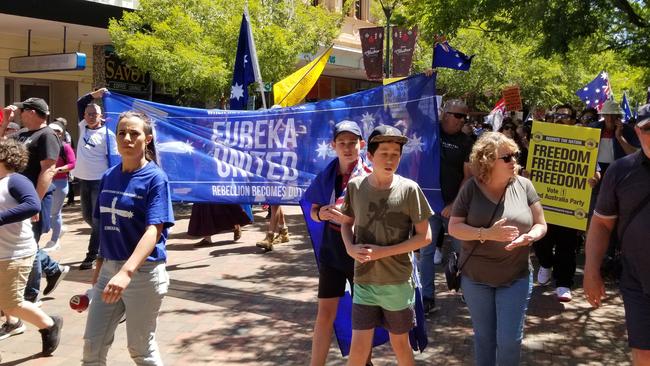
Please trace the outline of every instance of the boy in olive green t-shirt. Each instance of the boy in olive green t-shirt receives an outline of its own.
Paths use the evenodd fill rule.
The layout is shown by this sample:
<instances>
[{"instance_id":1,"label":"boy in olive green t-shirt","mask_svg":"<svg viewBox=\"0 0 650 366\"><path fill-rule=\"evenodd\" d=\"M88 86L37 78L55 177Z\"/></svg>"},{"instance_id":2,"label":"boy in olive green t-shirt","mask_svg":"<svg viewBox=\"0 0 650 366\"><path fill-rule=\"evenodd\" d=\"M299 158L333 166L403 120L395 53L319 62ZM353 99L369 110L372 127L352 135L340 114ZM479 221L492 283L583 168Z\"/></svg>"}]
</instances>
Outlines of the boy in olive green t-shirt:
<instances>
[{"instance_id":1,"label":"boy in olive green t-shirt","mask_svg":"<svg viewBox=\"0 0 650 366\"><path fill-rule=\"evenodd\" d=\"M352 319L353 332L348 365L364 365L371 348L375 326L382 326L388 330L391 344L399 365L412 365L414 360L407 333L414 325L415 288L411 280L412 266L409 253L428 244L432 240L428 219L433 213L420 187L413 181L395 174L400 161L403 145L409 140L393 127L381 125L374 129L368 140L368 158L373 164L373 173L366 177L360 177L350 180L342 209L343 214L354 218L354 234L352 224L343 224L341 230L347 253L355 259ZM411 237L411 230L414 225L416 234Z\"/></svg>"}]
</instances>

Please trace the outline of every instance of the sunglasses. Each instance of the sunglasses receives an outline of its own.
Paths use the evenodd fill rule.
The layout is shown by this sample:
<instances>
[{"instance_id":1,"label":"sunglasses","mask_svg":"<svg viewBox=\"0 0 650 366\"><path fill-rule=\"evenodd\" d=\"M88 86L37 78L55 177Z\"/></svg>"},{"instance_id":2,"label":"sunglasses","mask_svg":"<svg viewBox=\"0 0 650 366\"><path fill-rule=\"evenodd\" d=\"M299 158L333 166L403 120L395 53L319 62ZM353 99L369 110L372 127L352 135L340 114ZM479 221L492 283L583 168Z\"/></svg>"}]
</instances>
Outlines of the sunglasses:
<instances>
[{"instance_id":1,"label":"sunglasses","mask_svg":"<svg viewBox=\"0 0 650 366\"><path fill-rule=\"evenodd\" d=\"M505 163L514 162L512 161L516 162L518 160L519 156L519 152L513 152L515 153L508 154L498 158L499 159L503 160Z\"/></svg>"},{"instance_id":2,"label":"sunglasses","mask_svg":"<svg viewBox=\"0 0 650 366\"><path fill-rule=\"evenodd\" d=\"M640 131L645 134L650 134L650 125L644 127L643 128L639 127Z\"/></svg>"},{"instance_id":3,"label":"sunglasses","mask_svg":"<svg viewBox=\"0 0 650 366\"><path fill-rule=\"evenodd\" d=\"M506 125L508 126L504 126L503 125L502 130L506 131L504 130L513 130L515 129L514 126Z\"/></svg>"},{"instance_id":4,"label":"sunglasses","mask_svg":"<svg viewBox=\"0 0 650 366\"><path fill-rule=\"evenodd\" d=\"M572 116L568 114L558 113L559 114L554 114L554 117L558 119L570 118Z\"/></svg>"},{"instance_id":5,"label":"sunglasses","mask_svg":"<svg viewBox=\"0 0 650 366\"><path fill-rule=\"evenodd\" d=\"M445 113L452 115L457 119L465 119L467 115L462 113L448 112Z\"/></svg>"}]
</instances>

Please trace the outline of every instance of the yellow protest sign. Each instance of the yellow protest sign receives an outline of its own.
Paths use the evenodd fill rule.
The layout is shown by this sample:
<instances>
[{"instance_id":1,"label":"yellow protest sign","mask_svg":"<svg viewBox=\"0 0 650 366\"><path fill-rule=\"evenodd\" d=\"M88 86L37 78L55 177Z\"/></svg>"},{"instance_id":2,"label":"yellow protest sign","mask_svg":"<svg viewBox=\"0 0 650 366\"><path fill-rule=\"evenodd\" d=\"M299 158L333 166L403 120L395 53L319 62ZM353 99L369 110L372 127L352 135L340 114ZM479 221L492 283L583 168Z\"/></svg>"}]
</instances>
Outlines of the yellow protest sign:
<instances>
[{"instance_id":1,"label":"yellow protest sign","mask_svg":"<svg viewBox=\"0 0 650 366\"><path fill-rule=\"evenodd\" d=\"M583 230L586 228L591 196L591 188L587 181L595 174L600 136L600 129L556 124L535 121L532 128L527 167L531 179L540 197L547 223Z\"/></svg>"}]
</instances>

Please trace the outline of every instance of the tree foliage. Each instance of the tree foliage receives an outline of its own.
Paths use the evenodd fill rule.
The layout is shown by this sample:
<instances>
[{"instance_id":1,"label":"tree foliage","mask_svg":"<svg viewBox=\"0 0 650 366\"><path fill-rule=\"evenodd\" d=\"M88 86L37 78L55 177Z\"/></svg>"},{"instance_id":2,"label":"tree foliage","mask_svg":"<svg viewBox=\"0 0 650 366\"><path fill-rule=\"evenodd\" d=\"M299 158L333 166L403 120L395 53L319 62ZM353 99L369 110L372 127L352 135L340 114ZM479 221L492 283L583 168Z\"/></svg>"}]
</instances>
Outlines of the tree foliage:
<instances>
[{"instance_id":1,"label":"tree foliage","mask_svg":"<svg viewBox=\"0 0 650 366\"><path fill-rule=\"evenodd\" d=\"M434 33L442 33L455 36L461 28L476 27L485 31L487 35L493 34L504 35L517 42L524 42L531 39L536 41L534 50L536 55L548 57L555 54L566 54L577 46L583 47L587 44L593 47L592 52L611 50L620 52L634 66L650 66L650 10L646 0L440 0L408 0L408 15L415 21L429 31L427 35L430 42Z\"/></svg>"},{"instance_id":2,"label":"tree foliage","mask_svg":"<svg viewBox=\"0 0 650 366\"><path fill-rule=\"evenodd\" d=\"M109 25L109 32L117 53L130 64L150 73L154 80L165 85L170 90L184 90L193 95L192 99L205 101L229 94L240 26L244 5L242 1L218 0L141 0L139 11L125 12L120 20L112 19ZM339 32L342 16L328 11L322 7L310 6L299 0L249 0L248 7L263 81L277 81L294 71L296 62L301 54L313 54L322 46L330 45Z\"/></svg>"},{"instance_id":3,"label":"tree foliage","mask_svg":"<svg viewBox=\"0 0 650 366\"><path fill-rule=\"evenodd\" d=\"M612 87L616 100L621 100L623 91L627 91L629 99L639 101L645 99L645 90L643 86L647 77L647 69L629 65L622 56L613 51L604 51L597 57L593 56L584 48L573 48L563 55L553 55L549 57L542 57L534 55L535 43L518 43L502 35L487 37L480 29L460 29L454 38L449 40L450 44L468 54L475 54L471 69L467 72L445 69L438 69L438 89L448 97L459 97L465 99L474 108L478 110L489 111L501 96L501 92L504 87L515 84L520 86L524 105L531 107L537 106L550 107L556 104L569 102L577 106L582 104L574 92L587 84L602 70L606 70L609 74ZM420 39L415 68L421 70L431 66L432 46L424 39Z\"/></svg>"}]
</instances>

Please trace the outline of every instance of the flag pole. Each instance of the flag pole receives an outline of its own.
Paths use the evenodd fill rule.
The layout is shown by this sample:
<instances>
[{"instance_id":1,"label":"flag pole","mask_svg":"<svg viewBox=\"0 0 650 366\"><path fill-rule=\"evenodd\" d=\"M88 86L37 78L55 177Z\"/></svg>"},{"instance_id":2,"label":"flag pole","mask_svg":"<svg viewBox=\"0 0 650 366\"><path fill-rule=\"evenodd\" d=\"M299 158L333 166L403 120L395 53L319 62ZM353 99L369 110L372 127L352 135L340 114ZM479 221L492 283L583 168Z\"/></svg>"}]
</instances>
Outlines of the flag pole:
<instances>
[{"instance_id":1,"label":"flag pole","mask_svg":"<svg viewBox=\"0 0 650 366\"><path fill-rule=\"evenodd\" d=\"M301 79L296 82L293 86L284 96L280 101L279 104L281 105L282 103L291 93L298 85L311 71L315 67L319 64L322 58L327 54L329 50L333 48L333 43L327 50L321 54L317 60L311 67L301 78Z\"/></svg>"}]
</instances>

